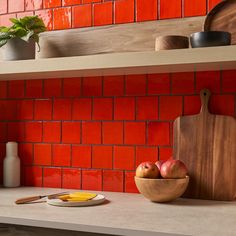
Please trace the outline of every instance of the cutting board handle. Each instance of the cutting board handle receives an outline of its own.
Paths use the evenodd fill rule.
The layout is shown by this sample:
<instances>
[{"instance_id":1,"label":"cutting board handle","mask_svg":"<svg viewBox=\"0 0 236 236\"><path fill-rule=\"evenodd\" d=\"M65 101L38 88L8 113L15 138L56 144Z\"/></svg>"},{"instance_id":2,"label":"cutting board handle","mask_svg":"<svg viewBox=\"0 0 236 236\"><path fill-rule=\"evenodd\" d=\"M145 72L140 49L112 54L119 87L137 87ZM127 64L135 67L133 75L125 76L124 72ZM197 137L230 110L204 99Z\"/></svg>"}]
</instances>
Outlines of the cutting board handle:
<instances>
[{"instance_id":1,"label":"cutting board handle","mask_svg":"<svg viewBox=\"0 0 236 236\"><path fill-rule=\"evenodd\" d=\"M208 106L208 104L211 93L208 89L202 89L200 92L201 103L201 107L200 114L207 113L209 113Z\"/></svg>"}]
</instances>

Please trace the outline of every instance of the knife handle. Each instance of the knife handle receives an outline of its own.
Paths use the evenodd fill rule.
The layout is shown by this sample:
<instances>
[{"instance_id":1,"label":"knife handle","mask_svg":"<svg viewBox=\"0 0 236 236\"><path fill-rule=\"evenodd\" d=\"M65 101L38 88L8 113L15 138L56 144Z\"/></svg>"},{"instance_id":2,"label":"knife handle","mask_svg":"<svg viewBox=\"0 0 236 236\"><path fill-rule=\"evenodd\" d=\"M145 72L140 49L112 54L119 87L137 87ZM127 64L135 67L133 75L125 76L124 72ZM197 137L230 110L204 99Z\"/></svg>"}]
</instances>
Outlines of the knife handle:
<instances>
[{"instance_id":1,"label":"knife handle","mask_svg":"<svg viewBox=\"0 0 236 236\"><path fill-rule=\"evenodd\" d=\"M30 202L41 199L43 197L41 196L30 196L32 197L27 197L18 199L14 202L17 204L22 204Z\"/></svg>"}]
</instances>

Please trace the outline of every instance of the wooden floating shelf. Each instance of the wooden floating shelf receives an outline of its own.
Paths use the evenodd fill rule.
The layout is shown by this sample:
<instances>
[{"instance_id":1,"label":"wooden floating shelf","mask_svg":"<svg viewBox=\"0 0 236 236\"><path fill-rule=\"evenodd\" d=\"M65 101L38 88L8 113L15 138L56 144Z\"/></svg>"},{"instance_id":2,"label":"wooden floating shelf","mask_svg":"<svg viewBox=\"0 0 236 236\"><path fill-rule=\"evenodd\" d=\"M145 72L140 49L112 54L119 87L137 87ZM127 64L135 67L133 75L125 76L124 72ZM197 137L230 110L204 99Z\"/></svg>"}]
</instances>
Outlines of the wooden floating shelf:
<instances>
[{"instance_id":1,"label":"wooden floating shelf","mask_svg":"<svg viewBox=\"0 0 236 236\"><path fill-rule=\"evenodd\" d=\"M73 77L103 76L112 75L143 74L175 72L202 71L236 69L236 45L231 46L215 47L188 49L170 50L155 52L156 51L140 52L131 52L119 53L101 54L85 56L67 57L41 59L16 61L0 61L0 80L36 79L60 78Z\"/></svg>"}]
</instances>

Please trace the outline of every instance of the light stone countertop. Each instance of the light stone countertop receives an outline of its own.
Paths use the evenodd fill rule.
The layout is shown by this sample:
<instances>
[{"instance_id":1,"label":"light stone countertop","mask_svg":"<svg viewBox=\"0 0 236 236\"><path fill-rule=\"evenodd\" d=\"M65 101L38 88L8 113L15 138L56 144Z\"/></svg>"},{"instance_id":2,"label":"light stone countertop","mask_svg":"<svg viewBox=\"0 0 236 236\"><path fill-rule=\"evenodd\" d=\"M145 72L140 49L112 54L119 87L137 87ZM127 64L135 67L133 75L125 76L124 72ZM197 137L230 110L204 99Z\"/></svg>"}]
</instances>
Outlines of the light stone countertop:
<instances>
[{"instance_id":1,"label":"light stone countertop","mask_svg":"<svg viewBox=\"0 0 236 236\"><path fill-rule=\"evenodd\" d=\"M134 236L171 235L212 235L216 236L218 235L231 236L236 234L236 202L228 202L186 199L181 198L171 203L161 204L151 202L143 197L141 194L117 193L107 192L98 192L106 196L107 201L104 204L90 207L57 207L49 205L44 202L32 204L17 205L13 202L18 198L35 195L41 195L60 192L65 190L58 189L27 187L21 187L19 188L0 188L0 223L40 227L58 229L70 230L105 234Z\"/></svg>"}]
</instances>

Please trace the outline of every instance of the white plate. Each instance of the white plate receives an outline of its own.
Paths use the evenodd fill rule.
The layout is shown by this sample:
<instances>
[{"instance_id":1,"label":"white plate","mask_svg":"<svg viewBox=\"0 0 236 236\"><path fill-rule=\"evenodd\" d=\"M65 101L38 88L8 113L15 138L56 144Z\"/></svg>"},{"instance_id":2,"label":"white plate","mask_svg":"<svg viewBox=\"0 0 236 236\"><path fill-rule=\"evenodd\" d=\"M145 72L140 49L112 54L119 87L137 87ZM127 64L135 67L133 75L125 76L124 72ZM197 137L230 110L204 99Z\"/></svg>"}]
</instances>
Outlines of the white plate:
<instances>
[{"instance_id":1,"label":"white plate","mask_svg":"<svg viewBox=\"0 0 236 236\"><path fill-rule=\"evenodd\" d=\"M105 201L105 197L103 195L99 194L96 197L90 200L81 202L71 202L63 201L59 199L47 199L47 203L54 206L70 207L79 206L88 206L97 205L103 203Z\"/></svg>"}]
</instances>

